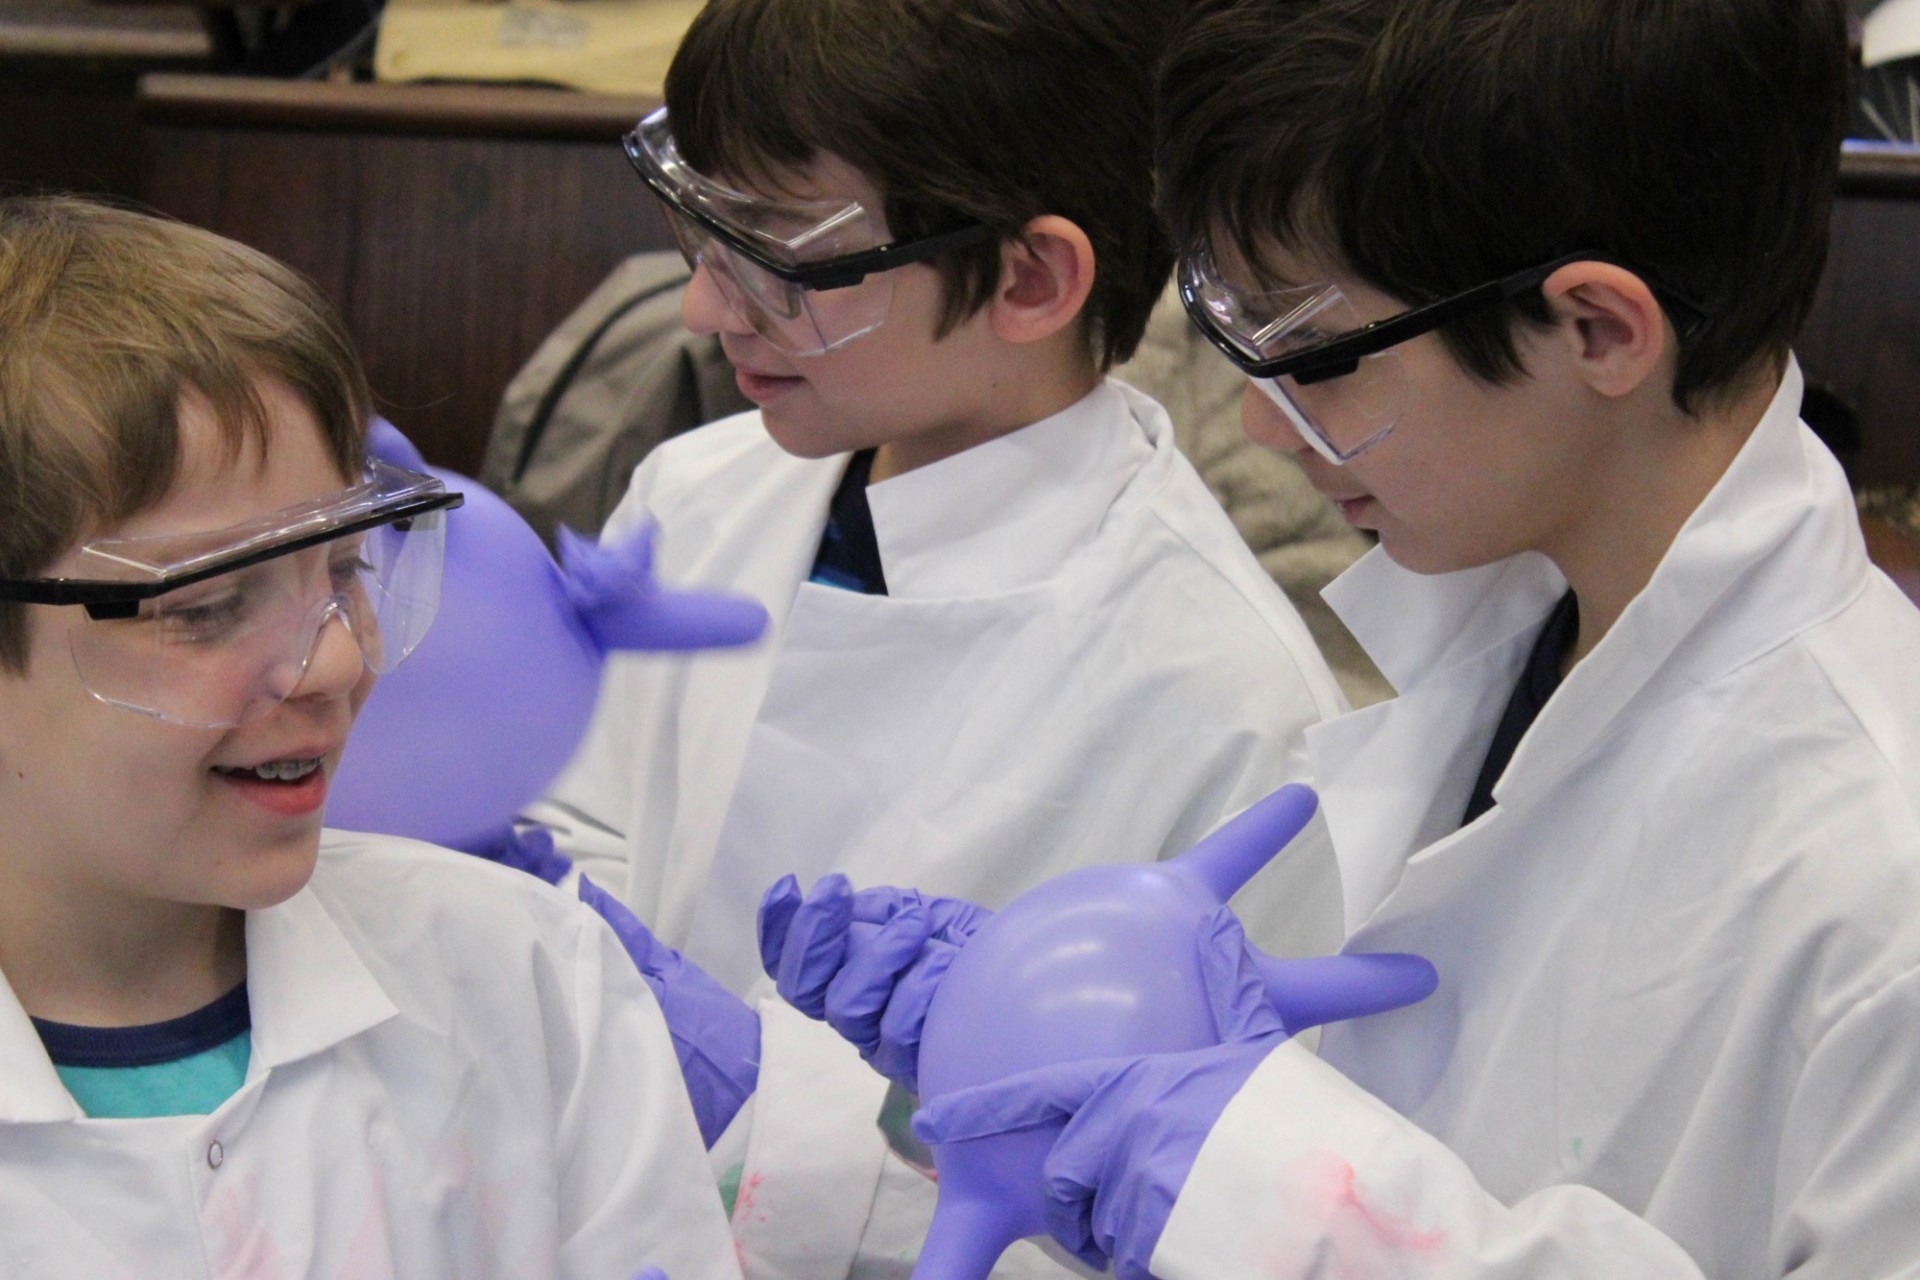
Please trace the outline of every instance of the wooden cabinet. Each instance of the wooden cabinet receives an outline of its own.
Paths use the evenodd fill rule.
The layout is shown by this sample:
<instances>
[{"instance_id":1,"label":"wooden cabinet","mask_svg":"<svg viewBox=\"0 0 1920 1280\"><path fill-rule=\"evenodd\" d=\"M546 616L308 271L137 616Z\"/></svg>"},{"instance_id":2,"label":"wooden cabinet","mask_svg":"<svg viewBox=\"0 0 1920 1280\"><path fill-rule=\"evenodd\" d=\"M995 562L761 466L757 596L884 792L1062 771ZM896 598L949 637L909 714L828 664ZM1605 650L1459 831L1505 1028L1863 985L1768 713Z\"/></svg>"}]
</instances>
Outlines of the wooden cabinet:
<instances>
[{"instance_id":1,"label":"wooden cabinet","mask_svg":"<svg viewBox=\"0 0 1920 1280\"><path fill-rule=\"evenodd\" d=\"M546 334L627 254L670 246L654 201L629 167L617 140L653 103L534 89L329 84L170 75L144 79L140 95L144 134L141 194L154 207L243 241L290 263L310 276L340 309L363 354L382 408L436 464L467 472L477 470L494 411L505 385Z\"/></svg>"}]
</instances>

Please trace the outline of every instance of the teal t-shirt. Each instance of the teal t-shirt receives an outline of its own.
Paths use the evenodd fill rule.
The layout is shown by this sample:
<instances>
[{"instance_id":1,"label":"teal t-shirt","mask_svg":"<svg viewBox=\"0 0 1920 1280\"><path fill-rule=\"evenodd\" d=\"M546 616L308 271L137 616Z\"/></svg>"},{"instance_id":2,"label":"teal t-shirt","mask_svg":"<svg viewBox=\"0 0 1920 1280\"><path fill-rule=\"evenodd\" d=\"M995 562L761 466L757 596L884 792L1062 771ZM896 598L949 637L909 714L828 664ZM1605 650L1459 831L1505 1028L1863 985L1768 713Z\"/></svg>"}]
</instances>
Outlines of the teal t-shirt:
<instances>
[{"instance_id":1,"label":"teal t-shirt","mask_svg":"<svg viewBox=\"0 0 1920 1280\"><path fill-rule=\"evenodd\" d=\"M167 1022L130 1027L89 1027L32 1019L63 1083L89 1118L137 1118L211 1114L243 1084L250 1056L250 1011L245 983L206 1007Z\"/></svg>"}]
</instances>

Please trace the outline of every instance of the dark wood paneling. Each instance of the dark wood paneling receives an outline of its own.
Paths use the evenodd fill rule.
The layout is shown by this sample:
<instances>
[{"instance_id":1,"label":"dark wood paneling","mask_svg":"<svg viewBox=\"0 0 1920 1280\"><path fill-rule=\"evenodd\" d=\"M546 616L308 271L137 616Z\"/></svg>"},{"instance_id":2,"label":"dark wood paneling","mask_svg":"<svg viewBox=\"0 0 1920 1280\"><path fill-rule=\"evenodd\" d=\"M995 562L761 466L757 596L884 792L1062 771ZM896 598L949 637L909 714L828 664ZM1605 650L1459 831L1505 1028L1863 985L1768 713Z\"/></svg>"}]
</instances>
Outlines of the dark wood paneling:
<instances>
[{"instance_id":1,"label":"dark wood paneling","mask_svg":"<svg viewBox=\"0 0 1920 1280\"><path fill-rule=\"evenodd\" d=\"M306 271L338 306L358 343L384 409L434 463L470 473L478 467L495 408L507 382L550 330L627 254L669 245L658 213L610 134L595 142L519 137L417 136L344 127L315 130L150 123L145 130L144 197L157 208L253 245Z\"/></svg>"},{"instance_id":2,"label":"dark wood paneling","mask_svg":"<svg viewBox=\"0 0 1920 1280\"><path fill-rule=\"evenodd\" d=\"M1827 384L1860 415L1863 447L1854 469L1856 483L1869 487L1920 484L1920 148L1865 147L1849 143L1834 220L1830 260L1812 313L1796 347L1809 378Z\"/></svg>"},{"instance_id":3,"label":"dark wood paneling","mask_svg":"<svg viewBox=\"0 0 1920 1280\"><path fill-rule=\"evenodd\" d=\"M142 71L203 66L211 49L193 9L162 4L133 6L64 0L0 0L0 190L58 190L132 197L137 193L139 161L135 84Z\"/></svg>"}]
</instances>

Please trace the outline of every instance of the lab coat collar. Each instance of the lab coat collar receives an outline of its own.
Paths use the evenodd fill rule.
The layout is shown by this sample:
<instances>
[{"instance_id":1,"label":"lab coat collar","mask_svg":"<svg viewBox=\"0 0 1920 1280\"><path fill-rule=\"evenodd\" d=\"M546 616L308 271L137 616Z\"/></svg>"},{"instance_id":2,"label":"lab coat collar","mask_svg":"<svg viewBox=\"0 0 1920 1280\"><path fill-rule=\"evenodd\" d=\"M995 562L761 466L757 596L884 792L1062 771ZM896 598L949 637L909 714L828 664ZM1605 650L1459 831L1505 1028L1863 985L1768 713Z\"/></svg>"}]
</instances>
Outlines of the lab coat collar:
<instances>
[{"instance_id":1,"label":"lab coat collar","mask_svg":"<svg viewBox=\"0 0 1920 1280\"><path fill-rule=\"evenodd\" d=\"M84 1119L84 1113L62 1084L29 1017L6 981L0 975L0 1124L41 1123Z\"/></svg>"},{"instance_id":2,"label":"lab coat collar","mask_svg":"<svg viewBox=\"0 0 1920 1280\"><path fill-rule=\"evenodd\" d=\"M310 888L304 888L286 903L246 915L249 1002L252 1022L249 1081L271 1069L325 1050L398 1014L397 1009ZM4 978L0 976L0 1123L45 1123L85 1119L85 1115L63 1085L27 1015Z\"/></svg>"},{"instance_id":3,"label":"lab coat collar","mask_svg":"<svg viewBox=\"0 0 1920 1280\"><path fill-rule=\"evenodd\" d=\"M282 905L246 914L249 998L252 1020L252 1055L248 1073L249 1080L276 1067L316 1054L398 1015L397 1008L309 885Z\"/></svg>"},{"instance_id":4,"label":"lab coat collar","mask_svg":"<svg viewBox=\"0 0 1920 1280\"><path fill-rule=\"evenodd\" d=\"M1865 587L1869 566L1844 475L1826 448L1797 420L1804 378L1791 360L1779 389L1740 453L1682 528L1646 586L1588 657L1576 666L1523 739L1493 792L1497 807L1467 831L1498 822L1500 809L1539 796L1609 737L1618 718L1632 706L1651 707L1723 676L1839 611ZM1423 577L1396 566L1377 548L1327 590L1326 598L1403 696L1308 732L1317 777L1334 780L1322 790L1347 886L1348 926L1354 928L1390 893L1406 861L1427 841L1450 843L1453 793L1472 773L1536 628L1566 585L1552 564L1533 554L1458 573ZM1435 808L1388 802L1382 788L1396 796L1440 797ZM1424 737L1426 750L1401 752L1398 738ZM1389 778L1374 776L1380 767L1400 769Z\"/></svg>"},{"instance_id":5,"label":"lab coat collar","mask_svg":"<svg viewBox=\"0 0 1920 1280\"><path fill-rule=\"evenodd\" d=\"M1157 451L1172 451L1172 432L1157 404L1110 379L1058 414L948 458L869 486L867 493L890 595L902 598L955 598L1003 594L1046 581L1073 550L1085 545L1143 464Z\"/></svg>"}]
</instances>

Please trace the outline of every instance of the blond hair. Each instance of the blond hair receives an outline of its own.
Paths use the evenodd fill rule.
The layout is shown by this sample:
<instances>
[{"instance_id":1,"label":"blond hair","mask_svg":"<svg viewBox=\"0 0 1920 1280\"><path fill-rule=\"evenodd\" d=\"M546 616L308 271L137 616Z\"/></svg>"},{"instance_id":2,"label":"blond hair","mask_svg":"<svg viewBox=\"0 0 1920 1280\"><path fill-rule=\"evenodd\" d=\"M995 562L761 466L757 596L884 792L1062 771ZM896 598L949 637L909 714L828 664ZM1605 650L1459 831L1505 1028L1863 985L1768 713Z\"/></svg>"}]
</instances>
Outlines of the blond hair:
<instances>
[{"instance_id":1,"label":"blond hair","mask_svg":"<svg viewBox=\"0 0 1920 1280\"><path fill-rule=\"evenodd\" d=\"M232 458L252 439L264 453L271 428L256 385L262 377L278 378L297 394L319 423L327 452L344 476L356 476L364 463L365 431L373 406L364 373L340 319L309 281L281 263L237 243L182 223L69 197L32 196L0 200L0 577L34 577L91 531L104 530L165 499L180 464L179 411L183 396L197 392L211 404ZM0 670L23 671L28 650L25 605L0 603Z\"/></svg>"}]
</instances>

